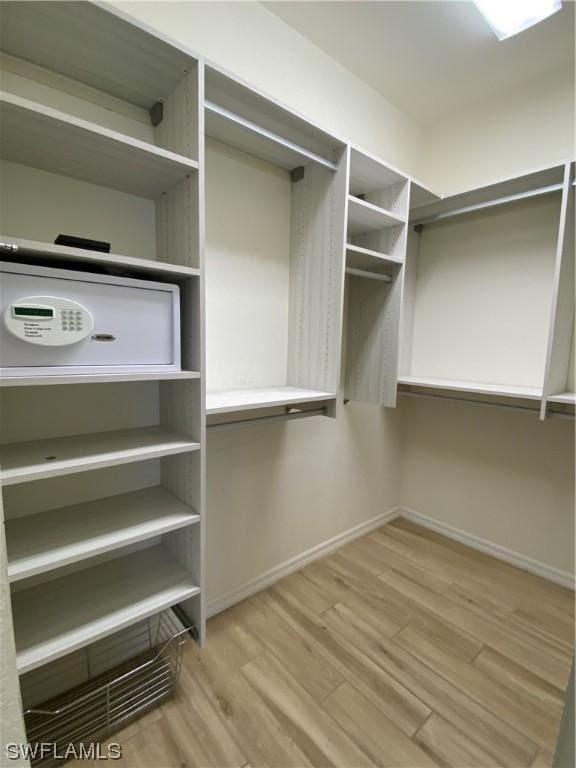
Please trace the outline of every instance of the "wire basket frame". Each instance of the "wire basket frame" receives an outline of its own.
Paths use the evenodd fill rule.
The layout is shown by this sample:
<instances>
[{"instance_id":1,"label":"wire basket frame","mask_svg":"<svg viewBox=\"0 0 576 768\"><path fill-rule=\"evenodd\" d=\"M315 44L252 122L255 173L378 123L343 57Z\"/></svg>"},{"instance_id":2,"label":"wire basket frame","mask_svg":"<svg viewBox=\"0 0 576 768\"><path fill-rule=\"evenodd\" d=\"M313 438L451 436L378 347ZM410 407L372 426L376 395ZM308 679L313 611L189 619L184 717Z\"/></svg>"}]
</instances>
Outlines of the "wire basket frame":
<instances>
[{"instance_id":1,"label":"wire basket frame","mask_svg":"<svg viewBox=\"0 0 576 768\"><path fill-rule=\"evenodd\" d=\"M63 755L70 746L93 744L106 738L174 694L180 674L184 644L190 636L190 628L184 628L171 611L165 611L134 627L130 633L120 635L116 642L108 643L103 651L87 653L88 681L38 706L24 709L24 717L28 742L31 747L31 765L46 766L63 762L57 756ZM109 670L92 677L91 670L107 663L105 658L118 658L128 648L138 648L141 652ZM40 750L34 755L34 745L50 744L52 748L48 757Z\"/></svg>"}]
</instances>

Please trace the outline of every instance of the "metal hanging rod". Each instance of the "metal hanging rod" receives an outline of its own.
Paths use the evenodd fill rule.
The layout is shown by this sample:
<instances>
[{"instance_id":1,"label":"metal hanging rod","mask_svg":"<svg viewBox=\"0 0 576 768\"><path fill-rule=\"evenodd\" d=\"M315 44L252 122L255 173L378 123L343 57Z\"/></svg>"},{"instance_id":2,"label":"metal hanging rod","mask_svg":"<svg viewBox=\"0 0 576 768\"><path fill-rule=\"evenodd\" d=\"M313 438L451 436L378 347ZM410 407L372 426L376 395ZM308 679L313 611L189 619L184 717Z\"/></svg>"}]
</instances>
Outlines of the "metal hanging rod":
<instances>
[{"instance_id":1,"label":"metal hanging rod","mask_svg":"<svg viewBox=\"0 0 576 768\"><path fill-rule=\"evenodd\" d=\"M393 278L389 276L389 275L371 272L370 271L347 267L345 271L349 274L363 278L377 280L385 282L392 282Z\"/></svg>"},{"instance_id":2,"label":"metal hanging rod","mask_svg":"<svg viewBox=\"0 0 576 768\"><path fill-rule=\"evenodd\" d=\"M545 195L557 192L562 191L563 187L562 183L552 185L505 196L463 207L415 220L410 223L416 227L420 227L426 224L435 222L449 218L476 211L511 203L517 201Z\"/></svg>"},{"instance_id":3,"label":"metal hanging rod","mask_svg":"<svg viewBox=\"0 0 576 768\"><path fill-rule=\"evenodd\" d=\"M444 395L409 392L398 390L398 395L404 397L411 398L449 400L476 405L519 411L530 412L539 415L539 405L540 401L533 401L539 404L535 407L518 405L514 405L507 403L502 403L494 401L488 401L456 396L458 395ZM555 411L547 411L547 417L575 419L572 414L562 413Z\"/></svg>"},{"instance_id":4,"label":"metal hanging rod","mask_svg":"<svg viewBox=\"0 0 576 768\"><path fill-rule=\"evenodd\" d=\"M321 415L326 416L327 412L327 407L320 408L274 415L268 416L255 417L250 419L242 419L218 423L217 424L207 425L207 430L211 432L254 426L264 423L282 422L292 420L313 416Z\"/></svg>"},{"instance_id":5,"label":"metal hanging rod","mask_svg":"<svg viewBox=\"0 0 576 768\"><path fill-rule=\"evenodd\" d=\"M208 100L204 100L204 106L206 112L228 122L236 127L275 144L279 147L292 152L300 157L301 160L307 161L311 161L328 169L334 172L338 170L338 165L322 156L283 137L263 127ZM213 138L220 138L216 136Z\"/></svg>"}]
</instances>

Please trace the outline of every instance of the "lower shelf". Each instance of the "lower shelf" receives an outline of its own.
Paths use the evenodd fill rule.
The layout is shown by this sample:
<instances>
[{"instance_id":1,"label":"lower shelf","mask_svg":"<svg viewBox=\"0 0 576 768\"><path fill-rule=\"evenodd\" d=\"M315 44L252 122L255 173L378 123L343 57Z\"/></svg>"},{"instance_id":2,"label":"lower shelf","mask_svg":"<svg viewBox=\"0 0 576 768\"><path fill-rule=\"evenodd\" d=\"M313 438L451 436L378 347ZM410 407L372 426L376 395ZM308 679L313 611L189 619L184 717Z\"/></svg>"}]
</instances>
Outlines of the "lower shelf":
<instances>
[{"instance_id":1,"label":"lower shelf","mask_svg":"<svg viewBox=\"0 0 576 768\"><path fill-rule=\"evenodd\" d=\"M80 435L10 444L0 447L1 481L4 486L41 479L182 453L190 452L199 449L199 443L161 427L150 427Z\"/></svg>"},{"instance_id":2,"label":"lower shelf","mask_svg":"<svg viewBox=\"0 0 576 768\"><path fill-rule=\"evenodd\" d=\"M336 394L322 391L286 386L255 389L237 390L230 390L219 392L208 392L206 399L206 411L207 415L240 411L276 406L293 405L335 399Z\"/></svg>"},{"instance_id":3,"label":"lower shelf","mask_svg":"<svg viewBox=\"0 0 576 768\"><path fill-rule=\"evenodd\" d=\"M89 644L198 594L200 590L191 577L161 545L113 560L16 593L12 597L18 672L22 674Z\"/></svg>"},{"instance_id":4,"label":"lower shelf","mask_svg":"<svg viewBox=\"0 0 576 768\"><path fill-rule=\"evenodd\" d=\"M113 496L6 521L6 536L8 552L8 577L10 582L14 582L172 531L200 521L200 517L165 488L158 486Z\"/></svg>"},{"instance_id":5,"label":"lower shelf","mask_svg":"<svg viewBox=\"0 0 576 768\"><path fill-rule=\"evenodd\" d=\"M542 396L542 389L535 387L514 386L481 382L472 382L449 379L431 378L412 376L400 376L397 384L427 389L444 390L505 397L535 400L540 400Z\"/></svg>"},{"instance_id":6,"label":"lower shelf","mask_svg":"<svg viewBox=\"0 0 576 768\"><path fill-rule=\"evenodd\" d=\"M147 381L166 381L195 380L200 378L200 373L196 371L182 370L184 371L164 372L118 373L98 374L65 374L31 376L3 376L0 380L0 388L13 387L79 384L112 383Z\"/></svg>"},{"instance_id":7,"label":"lower shelf","mask_svg":"<svg viewBox=\"0 0 576 768\"><path fill-rule=\"evenodd\" d=\"M572 392L565 392L547 396L547 399L549 402L574 405L576 404L576 393Z\"/></svg>"}]
</instances>

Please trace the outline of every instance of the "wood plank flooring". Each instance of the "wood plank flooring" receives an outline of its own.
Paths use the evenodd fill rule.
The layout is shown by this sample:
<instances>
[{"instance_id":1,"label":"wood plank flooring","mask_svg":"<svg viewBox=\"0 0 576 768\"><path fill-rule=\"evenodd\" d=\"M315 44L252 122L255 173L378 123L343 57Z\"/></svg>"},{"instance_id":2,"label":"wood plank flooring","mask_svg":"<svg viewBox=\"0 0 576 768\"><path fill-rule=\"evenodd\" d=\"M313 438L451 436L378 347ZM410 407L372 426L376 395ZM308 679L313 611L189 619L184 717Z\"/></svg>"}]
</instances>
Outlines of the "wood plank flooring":
<instances>
[{"instance_id":1,"label":"wood plank flooring","mask_svg":"<svg viewBox=\"0 0 576 768\"><path fill-rule=\"evenodd\" d=\"M361 538L209 621L207 648L200 650L190 643L185 652L179 693L175 698L113 738L123 745L122 765L149 768L213 767L264 768L313 766L421 768L435 767L550 766L555 744L574 645L574 597L573 593L400 518Z\"/></svg>"}]
</instances>

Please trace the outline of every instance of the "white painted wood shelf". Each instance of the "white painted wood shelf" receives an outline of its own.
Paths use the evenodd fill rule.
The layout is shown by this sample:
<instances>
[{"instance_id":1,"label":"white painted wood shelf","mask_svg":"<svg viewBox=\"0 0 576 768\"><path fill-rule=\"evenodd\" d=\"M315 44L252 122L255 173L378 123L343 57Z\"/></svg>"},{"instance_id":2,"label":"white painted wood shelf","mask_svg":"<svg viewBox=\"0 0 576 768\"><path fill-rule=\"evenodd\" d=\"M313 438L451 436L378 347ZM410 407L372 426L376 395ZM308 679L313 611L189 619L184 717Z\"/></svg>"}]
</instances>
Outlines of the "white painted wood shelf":
<instances>
[{"instance_id":1,"label":"white painted wood shelf","mask_svg":"<svg viewBox=\"0 0 576 768\"><path fill-rule=\"evenodd\" d=\"M348 234L355 235L405 224L405 219L394 214L387 210L367 201L358 199L352 195L348 195Z\"/></svg>"},{"instance_id":2,"label":"white painted wood shelf","mask_svg":"<svg viewBox=\"0 0 576 768\"><path fill-rule=\"evenodd\" d=\"M134 138L26 99L0 91L0 130L2 134L1 154L5 159L51 172L148 198L154 199L199 169L196 161Z\"/></svg>"},{"instance_id":3,"label":"white painted wood shelf","mask_svg":"<svg viewBox=\"0 0 576 768\"><path fill-rule=\"evenodd\" d=\"M397 384L428 389L454 391L486 395L533 400L540 400L542 396L542 389L537 387L518 386L481 382L472 382L449 379L420 377L416 376L400 376Z\"/></svg>"},{"instance_id":4,"label":"white painted wood shelf","mask_svg":"<svg viewBox=\"0 0 576 768\"><path fill-rule=\"evenodd\" d=\"M8 580L13 582L43 573L184 527L198 522L201 517L161 485L44 512L7 521L6 530L8 549Z\"/></svg>"},{"instance_id":5,"label":"white painted wood shelf","mask_svg":"<svg viewBox=\"0 0 576 768\"><path fill-rule=\"evenodd\" d=\"M191 577L162 546L154 547L113 560L13 594L12 598L18 669L21 674L67 654L196 595L200 590Z\"/></svg>"},{"instance_id":6,"label":"white painted wood shelf","mask_svg":"<svg viewBox=\"0 0 576 768\"><path fill-rule=\"evenodd\" d=\"M4 486L75 473L198 450L199 443L159 426L54 438L3 445L0 449L1 481Z\"/></svg>"},{"instance_id":7,"label":"white painted wood shelf","mask_svg":"<svg viewBox=\"0 0 576 768\"><path fill-rule=\"evenodd\" d=\"M5 261L26 262L33 260L43 266L51 266L69 268L97 269L103 271L112 271L116 274L121 271L129 276L159 281L174 282L198 277L200 273L199 269L148 259L136 258L114 253L104 253L96 251L16 238L0 235L0 259Z\"/></svg>"},{"instance_id":8,"label":"white painted wood shelf","mask_svg":"<svg viewBox=\"0 0 576 768\"><path fill-rule=\"evenodd\" d=\"M79 374L40 376L5 376L0 378L0 388L32 386L108 383L114 383L148 381L179 381L196 380L200 378L200 373L196 371L185 371L163 372L158 372L94 374L86 375Z\"/></svg>"},{"instance_id":9,"label":"white painted wood shelf","mask_svg":"<svg viewBox=\"0 0 576 768\"><path fill-rule=\"evenodd\" d=\"M547 400L550 402L563 404L576 405L576 393L572 392L566 392L548 395Z\"/></svg>"},{"instance_id":10,"label":"white painted wood shelf","mask_svg":"<svg viewBox=\"0 0 576 768\"><path fill-rule=\"evenodd\" d=\"M272 97L261 92L232 74L211 63L205 63L205 126L207 135L288 170L304 165L311 165L336 172L338 168L339 158L346 148L346 143Z\"/></svg>"},{"instance_id":11,"label":"white painted wood shelf","mask_svg":"<svg viewBox=\"0 0 576 768\"><path fill-rule=\"evenodd\" d=\"M352 195L367 193L382 189L397 184L405 184L407 180L406 175L386 163L379 158L357 147L351 146L350 153L350 171L349 188Z\"/></svg>"},{"instance_id":12,"label":"white painted wood shelf","mask_svg":"<svg viewBox=\"0 0 576 768\"><path fill-rule=\"evenodd\" d=\"M14 3L3 9L0 31L0 43L2 50L12 55L53 71L147 110L161 98L165 98L176 89L185 71L194 65L197 57L194 52L141 23L123 11L108 4L92 3L78 3L72 8L68 2L53 1L49 5L40 2Z\"/></svg>"},{"instance_id":13,"label":"white painted wood shelf","mask_svg":"<svg viewBox=\"0 0 576 768\"><path fill-rule=\"evenodd\" d=\"M413 225L438 220L462 213L470 212L537 196L561 192L564 166L561 164L540 169L520 176L509 177L487 185L442 198L430 199L430 193L424 194L425 188L416 189L416 200L423 199L423 203L412 208L410 218Z\"/></svg>"},{"instance_id":14,"label":"white painted wood shelf","mask_svg":"<svg viewBox=\"0 0 576 768\"><path fill-rule=\"evenodd\" d=\"M309 402L315 402L335 399L337 394L288 386L280 387L275 387L240 390L231 390L219 392L207 392L206 415L258 409L275 406L299 405Z\"/></svg>"},{"instance_id":15,"label":"white painted wood shelf","mask_svg":"<svg viewBox=\"0 0 576 768\"><path fill-rule=\"evenodd\" d=\"M348 243L346 246L346 263L347 267L375 272L380 272L389 271L390 267L394 267L403 264L403 258L392 256L370 249Z\"/></svg>"},{"instance_id":16,"label":"white painted wood shelf","mask_svg":"<svg viewBox=\"0 0 576 768\"><path fill-rule=\"evenodd\" d=\"M438 202L442 199L442 196L434 192L421 182L411 177L410 194L410 209Z\"/></svg>"}]
</instances>

